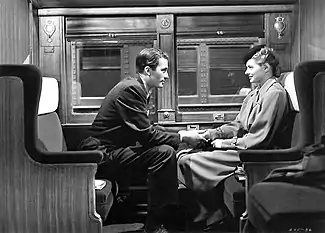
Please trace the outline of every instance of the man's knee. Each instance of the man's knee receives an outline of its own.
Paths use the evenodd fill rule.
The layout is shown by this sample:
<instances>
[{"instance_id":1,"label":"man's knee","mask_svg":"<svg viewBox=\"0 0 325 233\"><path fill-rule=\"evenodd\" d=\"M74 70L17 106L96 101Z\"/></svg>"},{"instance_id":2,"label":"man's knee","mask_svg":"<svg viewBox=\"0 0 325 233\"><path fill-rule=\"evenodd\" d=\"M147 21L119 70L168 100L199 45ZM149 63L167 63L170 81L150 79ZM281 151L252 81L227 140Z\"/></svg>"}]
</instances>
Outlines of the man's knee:
<instances>
[{"instance_id":1,"label":"man's knee","mask_svg":"<svg viewBox=\"0 0 325 233\"><path fill-rule=\"evenodd\" d=\"M148 169L159 170L163 168L172 168L176 170L176 151L171 146L167 145L162 145L155 147L153 151L151 151L151 158L150 168Z\"/></svg>"},{"instance_id":2,"label":"man's knee","mask_svg":"<svg viewBox=\"0 0 325 233\"><path fill-rule=\"evenodd\" d=\"M159 154L164 156L165 158L176 159L176 152L174 148L168 145L161 145L157 147L157 151Z\"/></svg>"}]
</instances>

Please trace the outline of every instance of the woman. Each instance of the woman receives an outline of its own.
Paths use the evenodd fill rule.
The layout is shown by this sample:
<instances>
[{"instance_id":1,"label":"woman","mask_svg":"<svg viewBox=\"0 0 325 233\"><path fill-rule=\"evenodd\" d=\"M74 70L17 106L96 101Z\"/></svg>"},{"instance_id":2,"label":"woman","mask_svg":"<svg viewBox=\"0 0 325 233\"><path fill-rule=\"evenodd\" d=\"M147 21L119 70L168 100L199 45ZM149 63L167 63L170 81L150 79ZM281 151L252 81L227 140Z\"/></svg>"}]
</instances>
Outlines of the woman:
<instances>
[{"instance_id":1,"label":"woman","mask_svg":"<svg viewBox=\"0 0 325 233\"><path fill-rule=\"evenodd\" d=\"M264 45L259 45L250 49L248 53L243 59L246 64L246 69L245 73L248 77L250 81L256 88L249 93L244 100L239 113L234 121L214 129L209 129L204 133L204 137L211 143L212 151L201 151L193 153L181 153L178 158L179 172L179 181L187 188L194 191L197 200L200 206L200 212L194 221L206 220L208 224L222 220L226 213L222 198L222 181L231 174L240 162L236 150L252 148L262 148L264 149L281 147L276 140L280 127L281 121L288 112L287 95L285 89L275 79L280 76L279 62L272 50Z\"/></svg>"}]
</instances>

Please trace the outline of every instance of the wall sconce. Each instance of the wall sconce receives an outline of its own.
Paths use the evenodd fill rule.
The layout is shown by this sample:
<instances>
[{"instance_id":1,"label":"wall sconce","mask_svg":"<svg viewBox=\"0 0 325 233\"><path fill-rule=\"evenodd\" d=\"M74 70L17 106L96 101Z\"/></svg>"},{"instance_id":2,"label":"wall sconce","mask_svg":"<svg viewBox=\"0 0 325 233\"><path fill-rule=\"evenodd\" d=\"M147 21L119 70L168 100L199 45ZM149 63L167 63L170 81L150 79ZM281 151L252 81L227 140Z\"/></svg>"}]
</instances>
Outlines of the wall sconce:
<instances>
[{"instance_id":1,"label":"wall sconce","mask_svg":"<svg viewBox=\"0 0 325 233\"><path fill-rule=\"evenodd\" d=\"M284 21L284 17L279 16L275 18L275 20L274 27L278 34L278 39L281 39L283 37L285 28L286 28L286 25Z\"/></svg>"},{"instance_id":2,"label":"wall sconce","mask_svg":"<svg viewBox=\"0 0 325 233\"><path fill-rule=\"evenodd\" d=\"M52 20L48 20L45 25L43 29L44 31L48 37L47 41L50 43L52 42L52 38L51 38L56 30L56 26L54 24Z\"/></svg>"}]
</instances>

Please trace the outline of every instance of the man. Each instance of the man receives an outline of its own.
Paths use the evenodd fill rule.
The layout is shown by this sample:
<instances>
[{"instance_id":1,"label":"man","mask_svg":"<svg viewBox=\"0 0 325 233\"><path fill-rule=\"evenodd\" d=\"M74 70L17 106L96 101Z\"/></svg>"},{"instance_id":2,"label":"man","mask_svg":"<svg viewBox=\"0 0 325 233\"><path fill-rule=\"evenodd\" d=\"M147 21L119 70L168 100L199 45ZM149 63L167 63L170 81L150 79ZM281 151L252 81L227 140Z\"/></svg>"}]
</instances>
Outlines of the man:
<instances>
[{"instance_id":1,"label":"man","mask_svg":"<svg viewBox=\"0 0 325 233\"><path fill-rule=\"evenodd\" d=\"M81 149L94 149L103 151L105 157L103 162L99 164L97 176L119 180L119 176L125 176L131 172L145 171L147 174L149 189L148 204L148 214L145 227L145 232L168 232L162 227L163 219L168 215L166 206L178 203L177 192L178 183L177 176L176 150L181 142L185 142L195 147L204 138L195 131L181 131L177 133L166 132L162 128L158 128L151 125L147 113L147 106L150 93L153 88L162 88L168 77L168 58L167 54L156 48L145 48L136 56L136 65L137 75L133 78L127 78L118 83L106 96L92 125L91 130L91 136L82 142Z\"/></svg>"}]
</instances>

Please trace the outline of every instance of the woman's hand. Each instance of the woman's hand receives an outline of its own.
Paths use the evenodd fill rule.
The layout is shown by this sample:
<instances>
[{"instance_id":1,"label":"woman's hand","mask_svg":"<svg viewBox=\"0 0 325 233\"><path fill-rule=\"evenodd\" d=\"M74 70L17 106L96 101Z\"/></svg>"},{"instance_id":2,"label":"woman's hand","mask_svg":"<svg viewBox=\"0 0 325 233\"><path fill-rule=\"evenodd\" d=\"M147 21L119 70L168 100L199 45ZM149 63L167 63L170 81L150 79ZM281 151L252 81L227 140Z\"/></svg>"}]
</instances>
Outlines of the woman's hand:
<instances>
[{"instance_id":1,"label":"woman's hand","mask_svg":"<svg viewBox=\"0 0 325 233\"><path fill-rule=\"evenodd\" d=\"M213 148L220 149L222 148L222 142L225 140L221 139L216 139L212 141L211 144L213 147Z\"/></svg>"},{"instance_id":2,"label":"woman's hand","mask_svg":"<svg viewBox=\"0 0 325 233\"><path fill-rule=\"evenodd\" d=\"M236 147L234 141L236 140L233 138L231 139L216 139L211 142L211 144L214 148L219 149L235 149Z\"/></svg>"}]
</instances>

